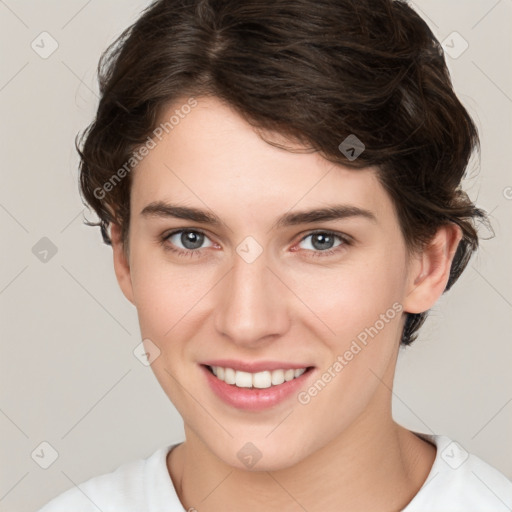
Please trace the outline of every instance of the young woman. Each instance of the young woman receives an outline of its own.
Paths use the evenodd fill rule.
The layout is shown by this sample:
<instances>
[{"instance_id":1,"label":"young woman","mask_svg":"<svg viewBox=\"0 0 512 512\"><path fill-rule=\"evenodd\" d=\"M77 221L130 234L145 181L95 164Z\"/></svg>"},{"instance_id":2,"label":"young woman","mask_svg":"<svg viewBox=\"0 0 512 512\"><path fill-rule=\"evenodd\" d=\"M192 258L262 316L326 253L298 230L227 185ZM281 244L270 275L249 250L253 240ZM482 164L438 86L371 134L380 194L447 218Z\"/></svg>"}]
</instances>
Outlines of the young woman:
<instances>
[{"instance_id":1,"label":"young woman","mask_svg":"<svg viewBox=\"0 0 512 512\"><path fill-rule=\"evenodd\" d=\"M81 188L85 201L96 211L105 242L112 245L116 277L125 296L136 306L147 359L163 389L184 419L186 440L90 480L52 500L40 512L73 511L351 511L500 511L512 508L512 484L502 474L446 436L412 432L393 421L391 410L393 379L399 347L414 341L429 309L462 273L478 243L475 221L487 217L459 187L470 156L478 141L475 125L453 92L441 47L425 23L405 2L386 0L245 0L158 0L108 50L99 69L101 98L96 118L81 141Z\"/></svg>"}]
</instances>

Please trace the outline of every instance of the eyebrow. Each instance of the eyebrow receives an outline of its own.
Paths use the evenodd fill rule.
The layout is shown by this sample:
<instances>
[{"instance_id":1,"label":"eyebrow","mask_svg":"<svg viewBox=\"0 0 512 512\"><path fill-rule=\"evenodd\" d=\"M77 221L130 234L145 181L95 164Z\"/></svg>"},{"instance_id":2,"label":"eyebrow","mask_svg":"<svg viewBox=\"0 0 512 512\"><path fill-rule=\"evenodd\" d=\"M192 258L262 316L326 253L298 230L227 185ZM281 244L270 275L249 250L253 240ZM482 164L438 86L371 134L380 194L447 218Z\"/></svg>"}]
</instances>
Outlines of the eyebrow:
<instances>
[{"instance_id":1,"label":"eyebrow","mask_svg":"<svg viewBox=\"0 0 512 512\"><path fill-rule=\"evenodd\" d=\"M374 213L370 211L356 206L350 205L339 204L337 205L332 205L322 208L287 213L278 218L271 229L279 228L289 226L319 222L337 220L354 217L361 217L376 223L377 219ZM219 217L208 211L192 207L180 206L160 201L155 201L144 207L140 214L145 217L176 218L188 220L213 226L220 226L222 222Z\"/></svg>"}]
</instances>

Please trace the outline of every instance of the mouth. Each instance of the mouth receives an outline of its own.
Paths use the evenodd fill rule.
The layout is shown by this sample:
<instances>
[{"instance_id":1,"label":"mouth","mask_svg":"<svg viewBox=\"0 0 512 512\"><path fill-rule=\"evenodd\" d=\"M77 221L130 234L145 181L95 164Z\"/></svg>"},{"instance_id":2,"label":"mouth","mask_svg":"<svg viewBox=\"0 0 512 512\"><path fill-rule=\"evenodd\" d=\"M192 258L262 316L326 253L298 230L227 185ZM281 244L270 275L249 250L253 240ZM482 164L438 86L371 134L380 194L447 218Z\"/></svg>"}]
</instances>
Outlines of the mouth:
<instances>
[{"instance_id":1,"label":"mouth","mask_svg":"<svg viewBox=\"0 0 512 512\"><path fill-rule=\"evenodd\" d=\"M281 385L286 382L296 379L308 371L312 370L315 367L309 366L309 367L269 370L265 370L258 372L249 372L238 370L228 367L219 366L203 365L206 369L218 379L229 385L235 386L239 388L246 388L265 389Z\"/></svg>"},{"instance_id":2,"label":"mouth","mask_svg":"<svg viewBox=\"0 0 512 512\"><path fill-rule=\"evenodd\" d=\"M250 372L216 364L199 364L211 391L216 397L221 399L224 403L234 408L249 411L261 411L285 402L298 394L301 388L305 388L315 372L315 366L298 366L294 368L278 368Z\"/></svg>"}]
</instances>

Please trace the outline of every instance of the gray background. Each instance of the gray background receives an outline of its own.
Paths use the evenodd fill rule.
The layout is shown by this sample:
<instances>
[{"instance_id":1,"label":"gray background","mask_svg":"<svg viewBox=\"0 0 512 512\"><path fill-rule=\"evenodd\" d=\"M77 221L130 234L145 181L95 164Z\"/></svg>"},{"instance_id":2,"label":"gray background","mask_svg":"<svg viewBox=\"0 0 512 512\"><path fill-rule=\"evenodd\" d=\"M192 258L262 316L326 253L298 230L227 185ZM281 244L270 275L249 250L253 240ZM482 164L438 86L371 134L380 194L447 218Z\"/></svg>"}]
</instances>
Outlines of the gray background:
<instances>
[{"instance_id":1,"label":"gray background","mask_svg":"<svg viewBox=\"0 0 512 512\"><path fill-rule=\"evenodd\" d=\"M2 43L0 74L1 157L0 214L2 247L0 273L1 341L0 452L0 511L31 512L66 489L93 476L112 471L122 463L147 456L159 447L184 439L181 419L151 373L132 353L140 342L136 311L119 290L112 267L112 249L102 244L98 229L82 225L84 210L79 198L74 136L91 121L97 101L96 64L102 51L138 14L149 2L140 0L33 2L22 0L0 0L0 36ZM512 284L510 268L512 230L511 119L512 102L511 43L512 0L418 0L413 4L454 56L463 49L463 41L450 34L456 30L470 46L457 58L446 56L457 93L475 119L482 137L482 158L473 160L466 185L471 197L491 214L496 237L485 242L458 283L433 309L417 343L400 354L393 405L395 420L416 431L448 435L512 478L512 383L511 370ZM53 54L44 59L31 47L32 41L39 52L51 50L51 40L41 32L48 31L59 45ZM39 466L51 462L52 449L40 443L49 443L59 456L46 470ZM48 245L47 236L58 252L42 252Z\"/></svg>"}]
</instances>

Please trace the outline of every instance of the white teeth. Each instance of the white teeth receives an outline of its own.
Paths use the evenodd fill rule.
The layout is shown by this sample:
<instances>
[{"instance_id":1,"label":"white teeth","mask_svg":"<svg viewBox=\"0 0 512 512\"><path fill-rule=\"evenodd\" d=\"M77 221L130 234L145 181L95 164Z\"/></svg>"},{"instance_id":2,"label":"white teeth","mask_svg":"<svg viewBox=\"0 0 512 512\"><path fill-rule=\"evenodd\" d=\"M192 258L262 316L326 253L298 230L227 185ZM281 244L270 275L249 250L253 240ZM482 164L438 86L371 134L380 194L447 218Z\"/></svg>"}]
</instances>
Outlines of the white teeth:
<instances>
[{"instance_id":1,"label":"white teeth","mask_svg":"<svg viewBox=\"0 0 512 512\"><path fill-rule=\"evenodd\" d=\"M224 371L225 371L224 380L227 384L235 384L236 382L236 371L230 368L225 368Z\"/></svg>"},{"instance_id":2,"label":"white teeth","mask_svg":"<svg viewBox=\"0 0 512 512\"><path fill-rule=\"evenodd\" d=\"M289 381L301 376L306 370L306 368L285 370L281 369L270 371L264 371L255 373L251 373L242 371L236 371L231 368L225 368L214 365L211 369L215 376L228 384L235 385L242 388L249 388L253 387L262 389L281 384Z\"/></svg>"},{"instance_id":3,"label":"white teeth","mask_svg":"<svg viewBox=\"0 0 512 512\"><path fill-rule=\"evenodd\" d=\"M289 369L284 372L284 377L285 381L289 381L293 379L294 377L294 373L295 373L293 369Z\"/></svg>"},{"instance_id":4,"label":"white teeth","mask_svg":"<svg viewBox=\"0 0 512 512\"><path fill-rule=\"evenodd\" d=\"M246 388L252 387L252 374L251 374L247 372L240 371L236 371L236 379L235 383L237 387L248 387Z\"/></svg>"},{"instance_id":5,"label":"white teeth","mask_svg":"<svg viewBox=\"0 0 512 512\"><path fill-rule=\"evenodd\" d=\"M277 385L281 384L285 381L284 376L284 371L282 370L273 370L272 373L271 381L272 385Z\"/></svg>"},{"instance_id":6,"label":"white teeth","mask_svg":"<svg viewBox=\"0 0 512 512\"><path fill-rule=\"evenodd\" d=\"M252 381L253 387L260 388L266 388L271 387L271 372L269 371L262 371L264 372L259 372L254 374L252 377Z\"/></svg>"}]
</instances>

